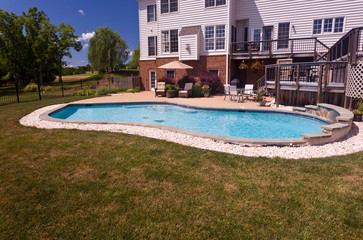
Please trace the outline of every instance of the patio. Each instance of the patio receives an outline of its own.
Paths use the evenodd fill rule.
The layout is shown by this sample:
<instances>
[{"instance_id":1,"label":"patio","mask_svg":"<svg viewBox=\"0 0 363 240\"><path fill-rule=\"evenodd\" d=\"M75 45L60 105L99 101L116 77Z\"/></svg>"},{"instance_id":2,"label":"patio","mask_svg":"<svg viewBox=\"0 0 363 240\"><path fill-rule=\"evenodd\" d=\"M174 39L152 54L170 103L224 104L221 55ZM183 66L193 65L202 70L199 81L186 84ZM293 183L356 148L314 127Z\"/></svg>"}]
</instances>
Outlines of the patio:
<instances>
[{"instance_id":1,"label":"patio","mask_svg":"<svg viewBox=\"0 0 363 240\"><path fill-rule=\"evenodd\" d=\"M224 101L224 95L214 95L210 97L206 98L177 98L155 97L155 93L151 91L144 91L144 92L119 95L108 96L82 100L75 102L76 103L104 103L127 102L143 102L147 101L162 102L167 102L186 105L198 107L228 108L253 108L266 109L270 107L261 107L258 102L251 101L237 102L232 101L228 102L228 96ZM268 98L268 102L272 100L272 98Z\"/></svg>"}]
</instances>

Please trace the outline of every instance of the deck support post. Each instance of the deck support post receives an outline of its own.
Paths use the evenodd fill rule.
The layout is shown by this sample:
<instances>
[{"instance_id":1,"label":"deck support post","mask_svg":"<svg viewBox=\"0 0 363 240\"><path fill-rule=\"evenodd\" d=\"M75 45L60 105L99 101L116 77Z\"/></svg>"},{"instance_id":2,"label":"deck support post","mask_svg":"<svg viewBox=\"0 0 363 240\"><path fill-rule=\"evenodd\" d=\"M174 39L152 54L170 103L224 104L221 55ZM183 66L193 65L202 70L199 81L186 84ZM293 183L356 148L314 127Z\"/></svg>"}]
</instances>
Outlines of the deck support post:
<instances>
[{"instance_id":1,"label":"deck support post","mask_svg":"<svg viewBox=\"0 0 363 240\"><path fill-rule=\"evenodd\" d=\"M300 70L300 64L297 65L296 81L296 105L299 105L300 101L299 102L300 94L300 90L299 92L300 86L299 86Z\"/></svg>"},{"instance_id":2,"label":"deck support post","mask_svg":"<svg viewBox=\"0 0 363 240\"><path fill-rule=\"evenodd\" d=\"M314 43L314 61L318 60L317 59L317 38L315 38Z\"/></svg>"},{"instance_id":3,"label":"deck support post","mask_svg":"<svg viewBox=\"0 0 363 240\"><path fill-rule=\"evenodd\" d=\"M328 92L327 87L328 83L329 69L330 65L328 62L325 66L324 82L324 102L327 102L328 96Z\"/></svg>"},{"instance_id":4,"label":"deck support post","mask_svg":"<svg viewBox=\"0 0 363 240\"><path fill-rule=\"evenodd\" d=\"M323 70L323 64L320 64L319 67L319 73L318 86L317 101L318 104L321 103L321 98L322 86Z\"/></svg>"},{"instance_id":5,"label":"deck support post","mask_svg":"<svg viewBox=\"0 0 363 240\"><path fill-rule=\"evenodd\" d=\"M280 92L280 63L277 68L278 69L274 68L278 71L275 71L275 86L276 96L275 103L277 108L279 108Z\"/></svg>"},{"instance_id":6,"label":"deck support post","mask_svg":"<svg viewBox=\"0 0 363 240\"><path fill-rule=\"evenodd\" d=\"M291 46L290 44L291 50L290 58L293 58L294 45L294 41L292 38L291 42Z\"/></svg>"}]
</instances>

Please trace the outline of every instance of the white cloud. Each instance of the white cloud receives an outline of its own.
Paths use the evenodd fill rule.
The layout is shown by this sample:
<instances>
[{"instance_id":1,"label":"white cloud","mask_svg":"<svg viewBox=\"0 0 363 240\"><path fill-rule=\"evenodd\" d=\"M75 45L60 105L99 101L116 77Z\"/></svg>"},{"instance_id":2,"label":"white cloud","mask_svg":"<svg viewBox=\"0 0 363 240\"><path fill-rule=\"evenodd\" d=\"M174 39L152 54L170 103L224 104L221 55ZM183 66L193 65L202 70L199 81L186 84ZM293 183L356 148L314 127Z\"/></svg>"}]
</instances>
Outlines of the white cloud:
<instances>
[{"instance_id":1,"label":"white cloud","mask_svg":"<svg viewBox=\"0 0 363 240\"><path fill-rule=\"evenodd\" d=\"M67 67L73 68L74 66L71 64L67 64Z\"/></svg>"},{"instance_id":2,"label":"white cloud","mask_svg":"<svg viewBox=\"0 0 363 240\"><path fill-rule=\"evenodd\" d=\"M84 11L81 9L77 11L83 16L85 15Z\"/></svg>"},{"instance_id":3,"label":"white cloud","mask_svg":"<svg viewBox=\"0 0 363 240\"><path fill-rule=\"evenodd\" d=\"M89 46L89 44L87 43L83 45L83 50L87 49Z\"/></svg>"},{"instance_id":4,"label":"white cloud","mask_svg":"<svg viewBox=\"0 0 363 240\"><path fill-rule=\"evenodd\" d=\"M80 60L81 63L85 63L87 61L83 60Z\"/></svg>"},{"instance_id":5,"label":"white cloud","mask_svg":"<svg viewBox=\"0 0 363 240\"><path fill-rule=\"evenodd\" d=\"M129 56L132 56L133 55L133 51L130 51L129 54Z\"/></svg>"},{"instance_id":6,"label":"white cloud","mask_svg":"<svg viewBox=\"0 0 363 240\"><path fill-rule=\"evenodd\" d=\"M82 33L82 37L78 38L78 41L83 41L88 42L95 34L95 32L91 32L89 33Z\"/></svg>"}]
</instances>

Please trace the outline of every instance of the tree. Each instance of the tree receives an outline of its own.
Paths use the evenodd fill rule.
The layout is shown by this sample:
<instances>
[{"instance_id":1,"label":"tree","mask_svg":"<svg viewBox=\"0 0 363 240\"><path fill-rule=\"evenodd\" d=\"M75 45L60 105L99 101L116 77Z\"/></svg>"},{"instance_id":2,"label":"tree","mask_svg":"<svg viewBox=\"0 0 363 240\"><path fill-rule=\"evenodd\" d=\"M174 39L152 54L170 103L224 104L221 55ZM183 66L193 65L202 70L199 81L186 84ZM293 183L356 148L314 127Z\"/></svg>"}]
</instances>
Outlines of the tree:
<instances>
[{"instance_id":1,"label":"tree","mask_svg":"<svg viewBox=\"0 0 363 240\"><path fill-rule=\"evenodd\" d=\"M56 48L58 60L59 74L59 82L62 82L62 69L65 64L65 62L63 62L63 57L66 56L70 58L72 57L71 52L70 54L70 49L73 48L78 52L82 49L82 45L81 44L78 40L78 36L74 34L74 29L71 25L67 24L65 24L62 22L59 26L57 30L58 30L54 37L56 44Z\"/></svg>"},{"instance_id":2,"label":"tree","mask_svg":"<svg viewBox=\"0 0 363 240\"><path fill-rule=\"evenodd\" d=\"M88 59L91 64L93 68L101 71L106 70L107 72L112 71L116 68L116 66L124 64L128 57L129 53L127 49L127 45L125 40L121 39L121 35L116 32L114 32L108 27L99 27L95 32L95 34L90 40L88 51Z\"/></svg>"},{"instance_id":3,"label":"tree","mask_svg":"<svg viewBox=\"0 0 363 240\"><path fill-rule=\"evenodd\" d=\"M137 69L139 67L140 53L140 44L138 47L133 50L132 59L127 65L128 68L131 69Z\"/></svg>"}]
</instances>

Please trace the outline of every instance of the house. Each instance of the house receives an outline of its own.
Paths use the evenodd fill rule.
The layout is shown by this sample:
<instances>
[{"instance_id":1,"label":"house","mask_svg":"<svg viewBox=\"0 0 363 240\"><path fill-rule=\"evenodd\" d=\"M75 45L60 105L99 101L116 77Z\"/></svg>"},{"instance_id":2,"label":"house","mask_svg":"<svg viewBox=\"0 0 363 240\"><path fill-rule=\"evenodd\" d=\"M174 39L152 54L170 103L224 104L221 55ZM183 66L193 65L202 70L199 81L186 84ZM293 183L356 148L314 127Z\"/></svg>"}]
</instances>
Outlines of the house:
<instances>
[{"instance_id":1,"label":"house","mask_svg":"<svg viewBox=\"0 0 363 240\"><path fill-rule=\"evenodd\" d=\"M256 84L265 74L264 69L260 70L250 69L251 64L257 61L263 66L276 63L285 59L292 62L313 62L323 57L338 40L353 28L363 26L363 1L336 0L332 1L320 0L308 1L302 0L190 0L139 0L140 52L140 74L145 90L150 90L154 89L157 79L166 75L177 80L185 74L197 75L202 71L208 71L219 75L224 84L235 78L240 79L244 82ZM157 68L162 65L176 60L194 67L190 70L168 70ZM239 66L244 63L250 68L240 70Z\"/></svg>"}]
</instances>

